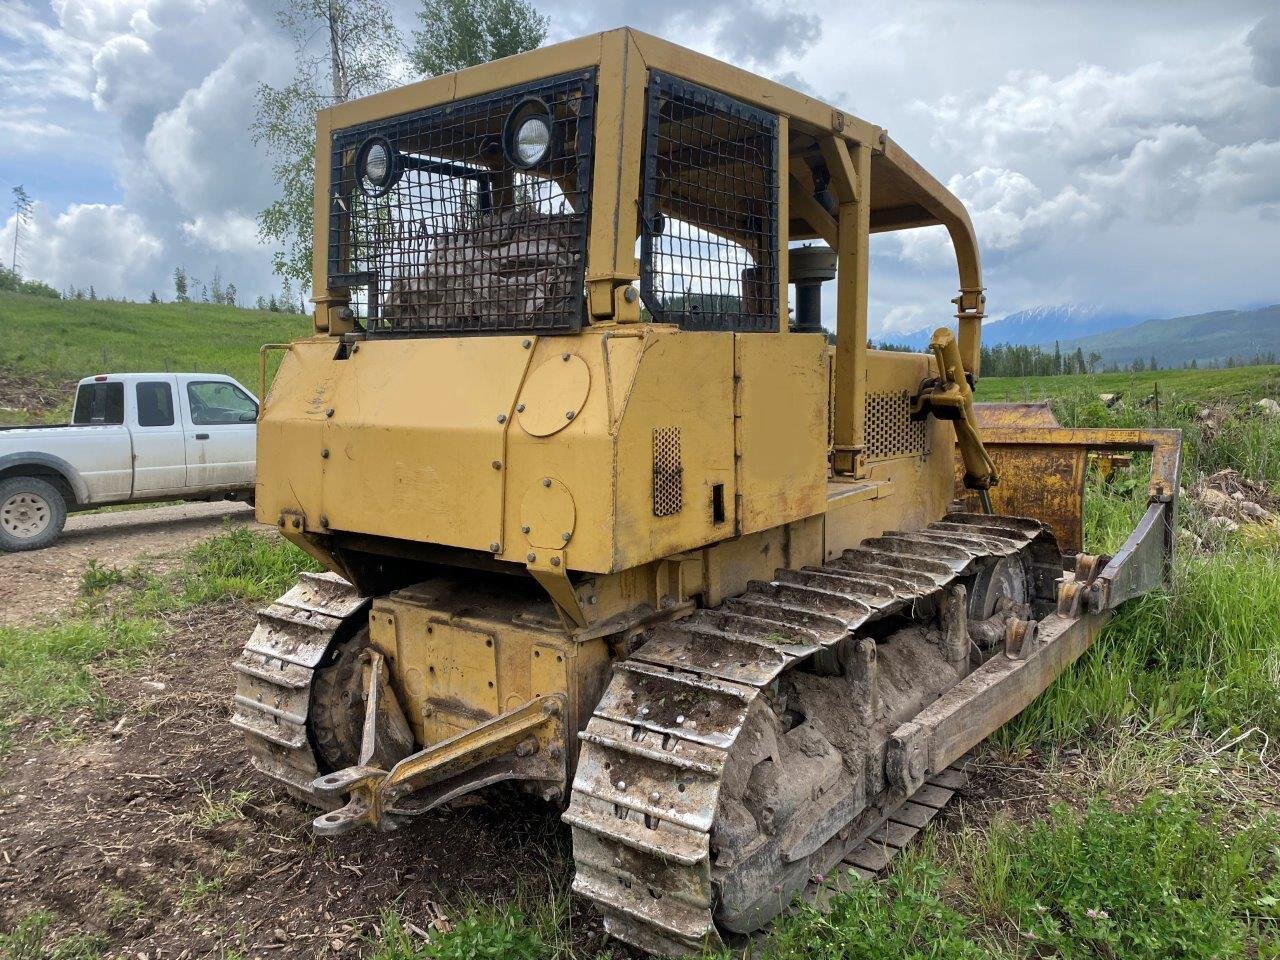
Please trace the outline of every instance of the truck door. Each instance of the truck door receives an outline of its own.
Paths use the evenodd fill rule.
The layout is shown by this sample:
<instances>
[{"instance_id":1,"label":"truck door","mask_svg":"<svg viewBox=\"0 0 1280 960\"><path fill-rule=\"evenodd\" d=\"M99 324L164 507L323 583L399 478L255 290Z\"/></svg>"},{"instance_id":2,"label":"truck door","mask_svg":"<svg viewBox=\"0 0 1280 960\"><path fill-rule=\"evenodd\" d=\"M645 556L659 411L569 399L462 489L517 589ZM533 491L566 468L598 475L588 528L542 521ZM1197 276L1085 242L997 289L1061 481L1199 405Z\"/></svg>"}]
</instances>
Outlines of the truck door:
<instances>
[{"instance_id":1,"label":"truck door","mask_svg":"<svg viewBox=\"0 0 1280 960\"><path fill-rule=\"evenodd\" d=\"M253 486L256 460L256 428L257 404L251 396L237 385L228 381L191 379L185 385L185 397L189 421L186 437L186 482L189 487L232 487L249 488Z\"/></svg>"},{"instance_id":2,"label":"truck door","mask_svg":"<svg viewBox=\"0 0 1280 960\"><path fill-rule=\"evenodd\" d=\"M135 497L180 492L186 483L186 448L183 426L176 414L173 379L138 380L134 386L136 421L133 427L134 475L133 492Z\"/></svg>"}]
</instances>

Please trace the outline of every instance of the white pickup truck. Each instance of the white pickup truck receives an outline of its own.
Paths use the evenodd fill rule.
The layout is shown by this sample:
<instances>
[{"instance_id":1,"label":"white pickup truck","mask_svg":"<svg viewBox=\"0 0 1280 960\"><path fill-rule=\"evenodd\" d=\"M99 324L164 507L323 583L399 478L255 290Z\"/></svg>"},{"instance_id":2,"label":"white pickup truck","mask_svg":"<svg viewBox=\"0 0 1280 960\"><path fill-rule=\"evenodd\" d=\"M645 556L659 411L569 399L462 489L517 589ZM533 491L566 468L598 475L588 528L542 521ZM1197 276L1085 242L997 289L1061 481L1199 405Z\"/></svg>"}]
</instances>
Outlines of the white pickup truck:
<instances>
[{"instance_id":1,"label":"white pickup truck","mask_svg":"<svg viewBox=\"0 0 1280 960\"><path fill-rule=\"evenodd\" d=\"M36 550L50 545L61 532L68 512L113 504L166 500L252 500L255 475L257 399L232 378L213 374L130 374L90 376L78 384L70 425L0 428L0 551Z\"/></svg>"}]
</instances>

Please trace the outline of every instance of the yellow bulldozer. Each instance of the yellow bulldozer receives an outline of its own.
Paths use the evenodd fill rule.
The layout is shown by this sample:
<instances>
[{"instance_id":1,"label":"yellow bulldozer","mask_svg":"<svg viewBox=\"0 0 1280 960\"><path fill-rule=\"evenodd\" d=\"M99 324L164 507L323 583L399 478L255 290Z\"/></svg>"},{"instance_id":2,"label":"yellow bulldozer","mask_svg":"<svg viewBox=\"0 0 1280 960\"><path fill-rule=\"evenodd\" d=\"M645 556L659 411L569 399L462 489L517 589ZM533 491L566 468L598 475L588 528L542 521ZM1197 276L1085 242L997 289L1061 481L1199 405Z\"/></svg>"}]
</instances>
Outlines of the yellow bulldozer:
<instances>
[{"instance_id":1,"label":"yellow bulldozer","mask_svg":"<svg viewBox=\"0 0 1280 960\"><path fill-rule=\"evenodd\" d=\"M595 905L613 935L656 954L688 954L756 930L913 810L954 762L1027 705L1094 640L1117 604L1162 584L1171 562L1180 448L1177 432L1064 429L1043 406L974 404L985 301L975 234L962 204L877 126L774 82L637 31L619 28L322 110L316 135L314 333L283 349L258 425L257 517L324 565L263 611L240 660L233 715L259 771L318 809L317 834L392 828L463 795L505 781L560 807L573 836L574 890ZM926 354L870 349L867 338L869 236L933 225L947 229L958 262L957 331L939 328ZM1088 455L1099 450L1150 454L1149 509L1114 558L1083 553L1082 501ZM825 334L821 314L827 281L835 334Z\"/></svg>"}]
</instances>

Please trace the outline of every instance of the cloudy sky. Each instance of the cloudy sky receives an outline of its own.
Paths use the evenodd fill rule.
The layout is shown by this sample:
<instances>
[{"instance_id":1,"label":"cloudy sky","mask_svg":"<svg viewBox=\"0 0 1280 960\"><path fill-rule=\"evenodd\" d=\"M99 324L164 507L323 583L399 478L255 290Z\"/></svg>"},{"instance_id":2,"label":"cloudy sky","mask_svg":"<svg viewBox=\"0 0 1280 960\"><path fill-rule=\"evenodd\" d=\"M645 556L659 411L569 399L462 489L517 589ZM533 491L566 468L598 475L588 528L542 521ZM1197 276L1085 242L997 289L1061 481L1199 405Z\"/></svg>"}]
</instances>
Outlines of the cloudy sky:
<instances>
[{"instance_id":1,"label":"cloudy sky","mask_svg":"<svg viewBox=\"0 0 1280 960\"><path fill-rule=\"evenodd\" d=\"M1105 0L970 2L879 0L824 6L763 0L535 1L552 20L552 40L628 23L799 86L882 126L964 199L974 216L983 246L991 313L999 315L1029 306L1072 302L1158 317L1280 301L1280 7L1275 0ZM26 273L60 287L93 284L99 294L143 298L153 289L168 297L175 264L204 280L217 268L250 298L279 288L254 228L254 214L274 197L271 176L247 132L256 84L287 79L293 49L274 22L274 0L0 0L0 188L22 183L37 202L23 253ZM872 327L885 335L935 325L955 287L946 235L927 230L877 238L872 267ZM407 37L417 0L393 0ZM12 248L12 219L0 231L6 265Z\"/></svg>"}]
</instances>

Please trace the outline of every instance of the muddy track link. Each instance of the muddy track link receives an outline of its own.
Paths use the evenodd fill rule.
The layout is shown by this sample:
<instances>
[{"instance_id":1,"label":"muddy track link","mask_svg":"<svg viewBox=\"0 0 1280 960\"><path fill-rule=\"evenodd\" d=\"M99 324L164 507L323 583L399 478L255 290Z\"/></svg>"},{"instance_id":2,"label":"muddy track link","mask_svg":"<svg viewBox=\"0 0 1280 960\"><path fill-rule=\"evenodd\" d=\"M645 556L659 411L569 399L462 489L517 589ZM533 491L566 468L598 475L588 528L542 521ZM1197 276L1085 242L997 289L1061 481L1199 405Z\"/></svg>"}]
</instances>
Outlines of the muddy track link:
<instances>
[{"instance_id":1,"label":"muddy track link","mask_svg":"<svg viewBox=\"0 0 1280 960\"><path fill-rule=\"evenodd\" d=\"M746 593L653 630L631 658L616 665L614 676L581 737L581 752L565 821L572 826L576 874L573 890L595 903L612 935L659 955L685 955L722 942L716 914L719 883L713 838L726 770L756 701L764 701L767 688L792 667L857 636L863 624L895 614L910 614L919 602L940 593L984 559L1024 555L1037 599L1051 599L1063 567L1056 545L1037 520L954 513L924 530L873 537L823 566L777 571L772 582L754 581ZM907 797L881 786L874 794L868 787L865 806L832 807L811 858L798 866L825 860L824 873L880 834L902 835L893 818L920 814Z\"/></svg>"},{"instance_id":2,"label":"muddy track link","mask_svg":"<svg viewBox=\"0 0 1280 960\"><path fill-rule=\"evenodd\" d=\"M238 676L231 724L244 732L254 767L285 787L296 798L326 810L333 805L312 791L311 782L321 774L307 730L313 677L343 625L369 602L337 575L304 573L294 587L258 614L258 622L239 660L232 664Z\"/></svg>"}]
</instances>

